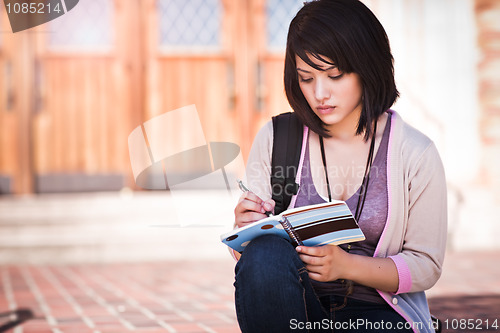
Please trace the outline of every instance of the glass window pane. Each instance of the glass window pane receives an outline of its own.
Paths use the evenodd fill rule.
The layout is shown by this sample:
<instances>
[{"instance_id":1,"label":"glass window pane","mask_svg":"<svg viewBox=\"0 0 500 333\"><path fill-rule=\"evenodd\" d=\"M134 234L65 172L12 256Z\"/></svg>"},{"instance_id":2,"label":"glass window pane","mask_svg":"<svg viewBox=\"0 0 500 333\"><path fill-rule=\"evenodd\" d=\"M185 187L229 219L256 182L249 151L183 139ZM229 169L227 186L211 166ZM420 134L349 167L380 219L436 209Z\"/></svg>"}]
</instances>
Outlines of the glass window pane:
<instances>
[{"instance_id":1,"label":"glass window pane","mask_svg":"<svg viewBox=\"0 0 500 333\"><path fill-rule=\"evenodd\" d=\"M267 0L266 8L267 20L267 46L270 51L283 52L286 47L286 41L288 29L291 21L300 8L303 6L304 0Z\"/></svg>"},{"instance_id":2,"label":"glass window pane","mask_svg":"<svg viewBox=\"0 0 500 333\"><path fill-rule=\"evenodd\" d=\"M190 49L211 48L220 49L221 22L223 17L223 7L219 0L157 0L157 6L159 21L159 43L161 47L167 51L177 49Z\"/></svg>"},{"instance_id":3,"label":"glass window pane","mask_svg":"<svg viewBox=\"0 0 500 333\"><path fill-rule=\"evenodd\" d=\"M86 0L78 2L78 5L64 15L50 22L49 31L50 29L49 42L49 48L53 50L61 49L80 50L110 50L113 44L113 35L114 27L112 22L114 8L112 0Z\"/></svg>"}]
</instances>

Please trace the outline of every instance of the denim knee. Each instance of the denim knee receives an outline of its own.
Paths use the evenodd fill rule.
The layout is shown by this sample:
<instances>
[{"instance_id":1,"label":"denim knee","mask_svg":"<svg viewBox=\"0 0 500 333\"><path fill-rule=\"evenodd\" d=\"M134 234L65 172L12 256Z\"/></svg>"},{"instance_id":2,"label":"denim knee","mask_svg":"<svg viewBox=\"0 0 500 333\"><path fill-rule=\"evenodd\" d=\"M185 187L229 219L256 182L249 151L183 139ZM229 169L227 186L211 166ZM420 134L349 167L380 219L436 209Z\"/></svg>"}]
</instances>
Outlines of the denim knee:
<instances>
[{"instance_id":1,"label":"denim knee","mask_svg":"<svg viewBox=\"0 0 500 333\"><path fill-rule=\"evenodd\" d=\"M277 236L264 236L252 241L245 249L235 269L235 302L238 321L242 332L290 332L290 319L295 319L299 322L305 322L313 314L317 312L321 317L324 313L310 283L307 271L304 266L294 247L287 241Z\"/></svg>"},{"instance_id":2,"label":"denim knee","mask_svg":"<svg viewBox=\"0 0 500 333\"><path fill-rule=\"evenodd\" d=\"M304 266L293 246L287 241L280 237L273 235L266 235L253 240L245 249L241 258L236 267L236 275L244 275L252 280L256 280L263 284L272 285L275 279L283 279L285 273L290 273L293 275L297 275L300 268Z\"/></svg>"}]
</instances>

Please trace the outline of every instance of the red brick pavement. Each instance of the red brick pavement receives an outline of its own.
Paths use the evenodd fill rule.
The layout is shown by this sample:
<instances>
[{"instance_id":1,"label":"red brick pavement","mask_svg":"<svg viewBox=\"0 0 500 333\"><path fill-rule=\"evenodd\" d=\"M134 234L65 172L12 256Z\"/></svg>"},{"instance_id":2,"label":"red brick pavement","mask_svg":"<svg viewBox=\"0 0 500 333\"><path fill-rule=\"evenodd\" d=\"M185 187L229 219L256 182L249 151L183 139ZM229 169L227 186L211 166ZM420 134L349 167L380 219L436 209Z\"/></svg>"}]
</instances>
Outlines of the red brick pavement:
<instances>
[{"instance_id":1,"label":"red brick pavement","mask_svg":"<svg viewBox=\"0 0 500 333\"><path fill-rule=\"evenodd\" d=\"M203 262L175 262L128 264L37 266L0 266L0 312L21 308L30 308L36 317L9 331L15 333L114 333L137 332L145 333L168 332L239 332L234 312L233 293L233 262L229 259ZM443 320L448 320L444 332L477 332L480 327L482 332L500 332L500 328L492 327L495 319L500 326L500 266L496 265L500 252L491 252L479 254L449 254L442 278L434 288L429 292L431 311ZM0 326L6 322L7 318L0 318ZM473 327L464 326L464 318L468 326L473 319Z\"/></svg>"},{"instance_id":2,"label":"red brick pavement","mask_svg":"<svg viewBox=\"0 0 500 333\"><path fill-rule=\"evenodd\" d=\"M58 333L85 333L89 332L112 333L122 333L131 331L148 333L165 332L238 332L233 303L233 264L230 260L213 262L179 262L128 264L41 266L10 266L0 268L3 289L0 294L0 309L30 308L35 314L35 318L28 321L21 325L22 329L12 332L33 333L51 332Z\"/></svg>"},{"instance_id":3,"label":"red brick pavement","mask_svg":"<svg viewBox=\"0 0 500 333\"><path fill-rule=\"evenodd\" d=\"M436 285L427 293L431 312L441 319L444 323L443 332L500 332L500 252L468 253L449 253L446 258L442 276Z\"/></svg>"}]
</instances>

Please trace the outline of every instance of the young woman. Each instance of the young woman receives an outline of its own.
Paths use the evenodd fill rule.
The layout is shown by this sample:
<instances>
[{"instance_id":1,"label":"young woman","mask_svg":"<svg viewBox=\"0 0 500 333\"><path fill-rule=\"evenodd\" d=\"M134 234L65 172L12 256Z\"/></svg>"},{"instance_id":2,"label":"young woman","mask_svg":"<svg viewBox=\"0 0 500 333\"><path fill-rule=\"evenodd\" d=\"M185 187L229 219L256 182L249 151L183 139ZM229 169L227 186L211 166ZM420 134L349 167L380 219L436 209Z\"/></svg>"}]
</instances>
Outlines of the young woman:
<instances>
[{"instance_id":1,"label":"young woman","mask_svg":"<svg viewBox=\"0 0 500 333\"><path fill-rule=\"evenodd\" d=\"M444 256L447 230L446 181L441 161L433 141L404 122L398 114L390 109L398 95L394 79L393 60L385 31L371 11L358 0L319 0L306 3L291 22L287 42L284 77L286 94L292 108L304 125L303 148L297 178L299 189L290 206L303 206L338 199L346 201L366 236L366 240L348 245L295 248L285 240L271 236L260 237L249 244L236 265L235 298L238 321L243 332L335 331L342 332L434 332L424 291L434 285L440 276ZM235 225L241 227L265 217L264 211L273 211L274 203L271 198L270 171L273 135L270 121L256 136L247 164L248 185L254 191L243 194L235 210Z\"/></svg>"}]
</instances>

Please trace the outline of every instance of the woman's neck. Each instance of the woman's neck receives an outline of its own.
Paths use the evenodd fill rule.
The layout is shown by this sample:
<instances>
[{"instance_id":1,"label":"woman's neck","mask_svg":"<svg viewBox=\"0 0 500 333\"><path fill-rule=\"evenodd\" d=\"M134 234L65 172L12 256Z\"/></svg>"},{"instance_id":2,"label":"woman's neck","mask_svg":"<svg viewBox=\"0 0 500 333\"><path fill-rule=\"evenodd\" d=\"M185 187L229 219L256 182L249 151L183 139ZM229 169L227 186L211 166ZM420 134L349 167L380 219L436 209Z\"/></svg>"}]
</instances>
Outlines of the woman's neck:
<instances>
[{"instance_id":1,"label":"woman's neck","mask_svg":"<svg viewBox=\"0 0 500 333\"><path fill-rule=\"evenodd\" d=\"M345 121L325 127L329 130L330 138L324 138L325 145L329 142L335 142L344 144L361 143L367 143L364 136L365 134L364 132L358 135L356 134L359 118L359 116L355 116L354 120L347 121L348 119L344 119ZM388 117L388 113L383 113L377 120L377 126L380 130L384 128ZM377 136L381 136L384 131L377 131ZM372 128L373 129L374 124L371 124Z\"/></svg>"}]
</instances>

